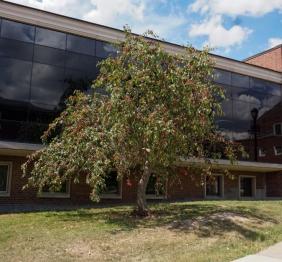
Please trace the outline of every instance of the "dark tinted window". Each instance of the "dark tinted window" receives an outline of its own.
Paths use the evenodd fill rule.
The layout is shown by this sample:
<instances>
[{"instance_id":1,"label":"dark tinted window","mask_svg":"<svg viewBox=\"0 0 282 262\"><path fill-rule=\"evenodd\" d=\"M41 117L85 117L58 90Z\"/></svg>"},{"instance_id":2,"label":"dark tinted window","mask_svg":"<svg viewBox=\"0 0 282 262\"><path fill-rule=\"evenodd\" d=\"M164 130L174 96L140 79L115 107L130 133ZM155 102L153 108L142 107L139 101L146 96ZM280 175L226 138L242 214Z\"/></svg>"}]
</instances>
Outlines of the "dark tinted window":
<instances>
[{"instance_id":1,"label":"dark tinted window","mask_svg":"<svg viewBox=\"0 0 282 262\"><path fill-rule=\"evenodd\" d=\"M25 121L27 120L28 112L28 103L24 102L6 101L8 100L4 101L1 101L0 108L0 119L11 120L21 121Z\"/></svg>"},{"instance_id":2,"label":"dark tinted window","mask_svg":"<svg viewBox=\"0 0 282 262\"><path fill-rule=\"evenodd\" d=\"M59 112L57 107L55 106L57 105L51 105L36 103L32 103L30 108L29 115L29 121L33 122L49 124L52 120L59 115Z\"/></svg>"},{"instance_id":3,"label":"dark tinted window","mask_svg":"<svg viewBox=\"0 0 282 262\"><path fill-rule=\"evenodd\" d=\"M62 66L63 67L65 63L65 51L49 47L39 46L40 45L35 45L34 50L34 61L42 63L47 64L58 66Z\"/></svg>"},{"instance_id":4,"label":"dark tinted window","mask_svg":"<svg viewBox=\"0 0 282 262\"><path fill-rule=\"evenodd\" d=\"M4 39L0 39L0 56L5 56L13 58L16 58L24 60L32 60L33 52L33 45L31 44L18 41L14 40Z\"/></svg>"},{"instance_id":5,"label":"dark tinted window","mask_svg":"<svg viewBox=\"0 0 282 262\"><path fill-rule=\"evenodd\" d=\"M228 85L232 84L231 83L231 72L218 69L215 69L214 72L214 81L217 83Z\"/></svg>"},{"instance_id":6,"label":"dark tinted window","mask_svg":"<svg viewBox=\"0 0 282 262\"><path fill-rule=\"evenodd\" d=\"M11 100L28 101L29 97L31 70L32 63L24 61L13 59L0 57L0 97L3 99Z\"/></svg>"},{"instance_id":7,"label":"dark tinted window","mask_svg":"<svg viewBox=\"0 0 282 262\"><path fill-rule=\"evenodd\" d=\"M27 122L14 121L6 120L0 120L1 127L0 132L0 138L1 140L5 140L23 142L33 142L29 139L30 133L31 135L30 130Z\"/></svg>"},{"instance_id":8,"label":"dark tinted window","mask_svg":"<svg viewBox=\"0 0 282 262\"><path fill-rule=\"evenodd\" d=\"M241 74L232 73L231 80L231 85L233 86L245 88L249 88L249 84L250 80L248 76L240 75Z\"/></svg>"},{"instance_id":9,"label":"dark tinted window","mask_svg":"<svg viewBox=\"0 0 282 262\"><path fill-rule=\"evenodd\" d=\"M65 88L66 86L64 80L64 69L57 67L35 63L34 62L33 71L33 75L31 89L31 103L39 103L51 105L59 105L61 101L64 96Z\"/></svg>"},{"instance_id":10,"label":"dark tinted window","mask_svg":"<svg viewBox=\"0 0 282 262\"><path fill-rule=\"evenodd\" d=\"M111 56L115 57L117 54L117 48L113 45L109 43L101 41L96 41L96 56L101 58L105 58Z\"/></svg>"},{"instance_id":11,"label":"dark tinted window","mask_svg":"<svg viewBox=\"0 0 282 262\"><path fill-rule=\"evenodd\" d=\"M251 122L251 112L250 114L251 108L249 103L233 100L233 121L234 119L233 126L233 135L235 140L239 140L248 139L249 137L249 133Z\"/></svg>"},{"instance_id":12,"label":"dark tinted window","mask_svg":"<svg viewBox=\"0 0 282 262\"><path fill-rule=\"evenodd\" d=\"M262 92L268 94L280 96L281 94L281 86L278 84L263 80L255 78L251 78L250 85L251 88L258 92Z\"/></svg>"},{"instance_id":13,"label":"dark tinted window","mask_svg":"<svg viewBox=\"0 0 282 262\"><path fill-rule=\"evenodd\" d=\"M8 190L8 166L6 165L0 165L0 192L7 192Z\"/></svg>"},{"instance_id":14,"label":"dark tinted window","mask_svg":"<svg viewBox=\"0 0 282 262\"><path fill-rule=\"evenodd\" d=\"M95 55L95 41L90 39L85 38L73 35L68 35L67 38L67 50L74 52L90 55Z\"/></svg>"},{"instance_id":15,"label":"dark tinted window","mask_svg":"<svg viewBox=\"0 0 282 262\"><path fill-rule=\"evenodd\" d=\"M94 76L97 71L97 65L96 67L97 61L98 60L94 57L85 55L83 55L69 52L67 53L66 62L66 67L69 68L79 70L86 72L91 72Z\"/></svg>"},{"instance_id":16,"label":"dark tinted window","mask_svg":"<svg viewBox=\"0 0 282 262\"><path fill-rule=\"evenodd\" d=\"M35 27L33 26L28 25L12 21L6 20L3 19L2 23L1 32L1 36L7 38L24 41L27 42L33 42L34 40Z\"/></svg>"},{"instance_id":17,"label":"dark tinted window","mask_svg":"<svg viewBox=\"0 0 282 262\"><path fill-rule=\"evenodd\" d=\"M66 34L64 33L46 29L40 28L36 28L36 32L35 43L41 45L57 48L61 49L65 49L66 47Z\"/></svg>"}]
</instances>

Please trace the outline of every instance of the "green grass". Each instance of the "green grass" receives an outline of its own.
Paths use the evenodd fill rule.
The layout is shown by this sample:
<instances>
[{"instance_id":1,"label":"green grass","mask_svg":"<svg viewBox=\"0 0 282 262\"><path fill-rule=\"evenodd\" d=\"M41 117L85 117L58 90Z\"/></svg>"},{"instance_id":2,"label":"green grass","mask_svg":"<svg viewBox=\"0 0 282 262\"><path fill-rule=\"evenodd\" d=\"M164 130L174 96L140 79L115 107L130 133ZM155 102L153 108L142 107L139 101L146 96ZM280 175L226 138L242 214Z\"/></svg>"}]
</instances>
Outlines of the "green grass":
<instances>
[{"instance_id":1,"label":"green grass","mask_svg":"<svg viewBox=\"0 0 282 262\"><path fill-rule=\"evenodd\" d=\"M0 215L0 261L9 261L230 261L236 258L257 252L264 248L282 240L282 201L250 201L246 202L232 201L205 201L201 202L166 203L151 205L152 216L144 219L137 219L130 215L132 207L128 206L82 209L72 211L40 212Z\"/></svg>"}]
</instances>

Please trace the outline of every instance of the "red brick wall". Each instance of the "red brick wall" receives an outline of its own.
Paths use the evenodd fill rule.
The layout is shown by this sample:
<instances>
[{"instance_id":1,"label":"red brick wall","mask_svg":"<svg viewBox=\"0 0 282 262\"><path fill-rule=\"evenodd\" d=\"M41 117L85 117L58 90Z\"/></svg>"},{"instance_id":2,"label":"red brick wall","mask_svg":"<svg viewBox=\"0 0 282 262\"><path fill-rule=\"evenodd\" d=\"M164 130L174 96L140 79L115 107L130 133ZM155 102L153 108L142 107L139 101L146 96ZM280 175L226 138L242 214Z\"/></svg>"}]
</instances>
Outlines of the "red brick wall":
<instances>
[{"instance_id":1,"label":"red brick wall","mask_svg":"<svg viewBox=\"0 0 282 262\"><path fill-rule=\"evenodd\" d=\"M267 183L266 189L266 193L267 197L282 197L282 174L280 173L272 174L270 174L266 175L266 185Z\"/></svg>"},{"instance_id":2,"label":"red brick wall","mask_svg":"<svg viewBox=\"0 0 282 262\"><path fill-rule=\"evenodd\" d=\"M21 203L73 203L77 204L82 203L90 203L89 195L90 193L90 187L85 182L85 178L82 177L79 184L71 184L70 198L66 199L58 198L38 198L37 193L35 189L29 189L22 192L22 187L26 184L26 179L22 178L21 164L25 161L25 157L17 157L1 156L0 161L12 161L12 173L10 197L0 197L0 204ZM201 175L191 175L186 168L180 168L176 173L180 174L169 179L167 183L167 200L195 199L204 199L204 189L201 183ZM251 175L256 176L257 191L265 189L265 183L267 183L267 196L272 197L282 197L282 174L277 175L275 174L257 174L250 172L238 172L233 174L233 178L225 176L224 178L225 198L230 199L238 199L238 175ZM135 178L130 178L122 180L122 202L134 202L136 198L136 192L137 182ZM121 201L119 200L110 200L113 201ZM215 172L220 174L220 171Z\"/></svg>"},{"instance_id":3,"label":"red brick wall","mask_svg":"<svg viewBox=\"0 0 282 262\"><path fill-rule=\"evenodd\" d=\"M277 71L282 72L282 46L279 47L274 49L273 49L252 58L251 58L245 62L247 63L263 67Z\"/></svg>"}]
</instances>

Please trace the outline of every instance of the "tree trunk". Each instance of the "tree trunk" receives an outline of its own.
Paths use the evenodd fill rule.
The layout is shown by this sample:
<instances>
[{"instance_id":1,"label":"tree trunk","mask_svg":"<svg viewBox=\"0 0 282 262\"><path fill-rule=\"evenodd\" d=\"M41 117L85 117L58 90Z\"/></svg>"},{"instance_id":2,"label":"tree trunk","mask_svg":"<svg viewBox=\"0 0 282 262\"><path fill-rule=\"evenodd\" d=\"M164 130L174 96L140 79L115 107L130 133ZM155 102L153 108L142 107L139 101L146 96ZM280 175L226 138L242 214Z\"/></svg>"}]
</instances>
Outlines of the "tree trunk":
<instances>
[{"instance_id":1,"label":"tree trunk","mask_svg":"<svg viewBox=\"0 0 282 262\"><path fill-rule=\"evenodd\" d=\"M147 205L146 196L146 190L151 173L151 171L149 167L147 162L146 162L144 170L142 174L138 183L137 194L137 208L136 212L138 216L148 216L149 212Z\"/></svg>"}]
</instances>

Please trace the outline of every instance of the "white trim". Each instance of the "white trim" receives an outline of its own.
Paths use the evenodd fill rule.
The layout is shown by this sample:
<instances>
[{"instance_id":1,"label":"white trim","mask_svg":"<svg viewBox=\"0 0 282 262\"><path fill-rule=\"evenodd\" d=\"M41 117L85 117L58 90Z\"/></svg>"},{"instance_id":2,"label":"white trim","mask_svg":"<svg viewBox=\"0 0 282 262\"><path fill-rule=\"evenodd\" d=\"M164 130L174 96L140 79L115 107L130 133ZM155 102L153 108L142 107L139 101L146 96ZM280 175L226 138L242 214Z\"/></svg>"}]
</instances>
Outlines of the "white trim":
<instances>
[{"instance_id":1,"label":"white trim","mask_svg":"<svg viewBox=\"0 0 282 262\"><path fill-rule=\"evenodd\" d=\"M26 156L26 155L30 154L35 151L40 150L44 147L43 146L42 144L20 143L16 142L4 141L0 140L0 155L22 156Z\"/></svg>"},{"instance_id":2,"label":"white trim","mask_svg":"<svg viewBox=\"0 0 282 262\"><path fill-rule=\"evenodd\" d=\"M12 172L12 162L10 161L0 161L0 165L3 165L8 166L7 177L7 182L6 191L0 191L0 197L10 197L11 191Z\"/></svg>"},{"instance_id":3,"label":"white trim","mask_svg":"<svg viewBox=\"0 0 282 262\"><path fill-rule=\"evenodd\" d=\"M204 198L207 199L223 199L224 197L224 189L225 191L224 182L224 175L222 174L214 173L216 174L212 174L212 176L217 176L221 177L222 181L221 182L221 195L219 196L215 196L207 195L207 186L206 188L207 183L206 182L207 176L205 176L204 187Z\"/></svg>"},{"instance_id":4,"label":"white trim","mask_svg":"<svg viewBox=\"0 0 282 262\"><path fill-rule=\"evenodd\" d=\"M119 189L119 193L117 194L109 194L105 193L100 195L100 198L103 199L122 199L122 195L123 183L123 178L119 179L118 178L118 174L117 176L117 180ZM112 170L110 171L114 171L116 170Z\"/></svg>"},{"instance_id":5,"label":"white trim","mask_svg":"<svg viewBox=\"0 0 282 262\"><path fill-rule=\"evenodd\" d=\"M38 192L37 197L40 198L70 198L70 197L71 182L67 181L67 191L66 193L56 192Z\"/></svg>"},{"instance_id":6,"label":"white trim","mask_svg":"<svg viewBox=\"0 0 282 262\"><path fill-rule=\"evenodd\" d=\"M165 193L162 195L150 194L146 194L146 199L150 200L154 200L154 199L156 200L160 199L159 200L163 199L167 199L168 191L168 181L166 181L165 186Z\"/></svg>"},{"instance_id":7,"label":"white trim","mask_svg":"<svg viewBox=\"0 0 282 262\"><path fill-rule=\"evenodd\" d=\"M266 157L266 153L263 149L265 148L260 148L259 147L258 152L259 157Z\"/></svg>"},{"instance_id":8,"label":"white trim","mask_svg":"<svg viewBox=\"0 0 282 262\"><path fill-rule=\"evenodd\" d=\"M119 193L117 194L106 194L108 193L101 194L100 198L103 199L122 199L122 187L123 189L122 185L123 180L119 181L121 180L118 180L119 189Z\"/></svg>"},{"instance_id":9,"label":"white trim","mask_svg":"<svg viewBox=\"0 0 282 262\"><path fill-rule=\"evenodd\" d=\"M124 33L120 30L96 24L59 15L44 11L23 6L16 4L3 1L0 1L0 17L9 19L20 22L32 24L51 29L82 36L96 39L111 42L118 42L124 39ZM215 67L218 68L238 73L271 81L278 83L282 83L282 74L278 72L238 61L219 56L211 55L215 62ZM160 42L167 52L172 53L178 53L180 54L185 52L185 50L182 46L166 42Z\"/></svg>"},{"instance_id":10,"label":"white trim","mask_svg":"<svg viewBox=\"0 0 282 262\"><path fill-rule=\"evenodd\" d=\"M280 153L277 152L277 147L281 147L282 149L282 146L275 146L273 147L275 156L281 156L282 154L282 152Z\"/></svg>"},{"instance_id":11,"label":"white trim","mask_svg":"<svg viewBox=\"0 0 282 262\"><path fill-rule=\"evenodd\" d=\"M256 176L248 175L239 175L238 184L238 195L239 199L255 199L256 197ZM252 195L251 197L247 197L241 196L241 178L250 178L254 179L252 181Z\"/></svg>"},{"instance_id":12,"label":"white trim","mask_svg":"<svg viewBox=\"0 0 282 262\"><path fill-rule=\"evenodd\" d=\"M251 171L259 173L272 172L282 171L282 164L267 163L261 162L241 161L237 161L233 163L232 163L228 160L220 159L216 160L212 159L209 159L209 161L214 168L217 169L225 169L237 171ZM205 165L205 161L204 159L192 158L187 159L183 158L175 164L182 166L201 165Z\"/></svg>"}]
</instances>

